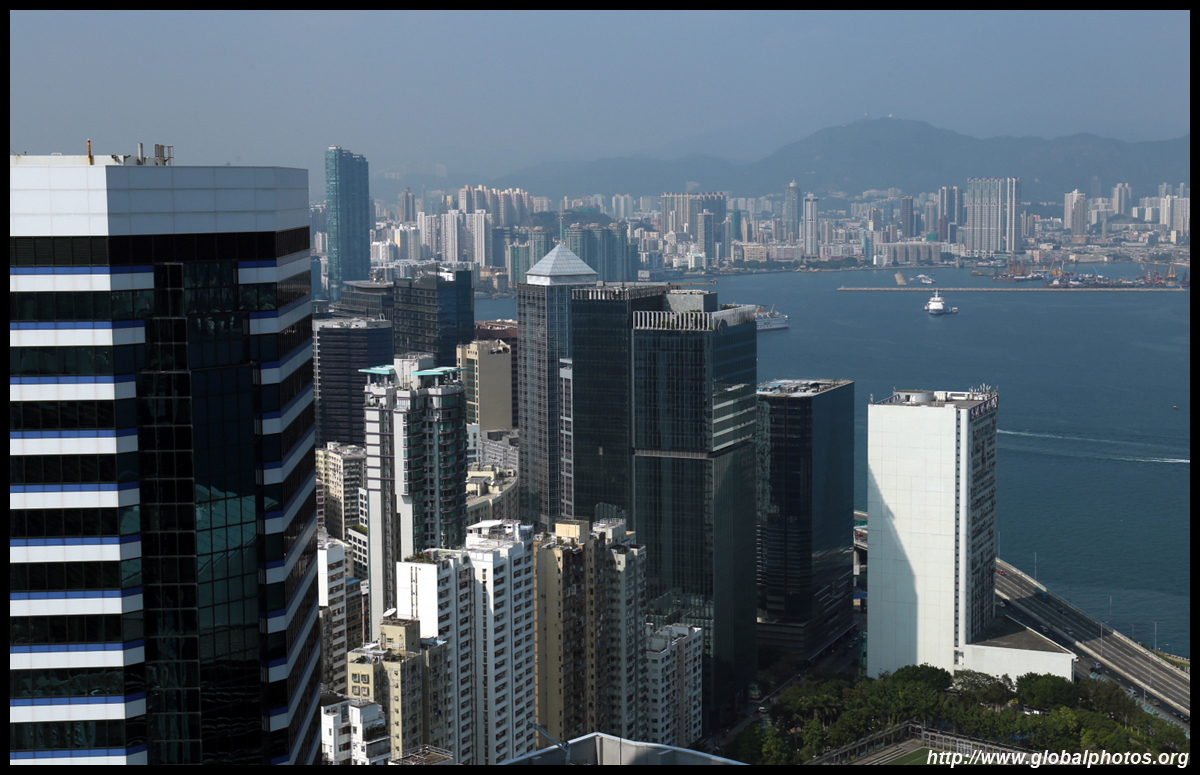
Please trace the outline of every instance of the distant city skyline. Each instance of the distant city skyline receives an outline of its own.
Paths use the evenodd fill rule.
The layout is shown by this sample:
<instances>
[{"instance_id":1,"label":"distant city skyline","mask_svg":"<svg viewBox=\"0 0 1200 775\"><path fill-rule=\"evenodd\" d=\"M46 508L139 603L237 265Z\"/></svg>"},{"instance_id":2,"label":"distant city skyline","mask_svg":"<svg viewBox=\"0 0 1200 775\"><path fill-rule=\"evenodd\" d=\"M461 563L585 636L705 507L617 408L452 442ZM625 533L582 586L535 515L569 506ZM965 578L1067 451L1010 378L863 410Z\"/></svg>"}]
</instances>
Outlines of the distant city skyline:
<instances>
[{"instance_id":1,"label":"distant city skyline","mask_svg":"<svg viewBox=\"0 0 1200 775\"><path fill-rule=\"evenodd\" d=\"M865 118L898 117L924 121L972 136L1062 136L1085 132L1128 141L1172 139L1190 132L1190 12L890 13L817 12L765 14L726 12L613 14L413 13L140 13L10 12L10 153L83 153L88 138L105 153L132 153L137 141L175 145L179 164L256 164L307 167L315 196L322 191L324 149L337 143L367 157L378 172L413 164L492 178L533 164L642 154L666 160L697 152L738 161L758 158L819 129ZM721 94L769 94L738 111L714 111ZM979 50L1006 51L1006 78L999 79ZM1036 94L1062 82L1078 87L1047 101ZM123 92L154 96L144 111L120 98ZM112 45L131 30L146 30L137 47Z\"/></svg>"}]
</instances>

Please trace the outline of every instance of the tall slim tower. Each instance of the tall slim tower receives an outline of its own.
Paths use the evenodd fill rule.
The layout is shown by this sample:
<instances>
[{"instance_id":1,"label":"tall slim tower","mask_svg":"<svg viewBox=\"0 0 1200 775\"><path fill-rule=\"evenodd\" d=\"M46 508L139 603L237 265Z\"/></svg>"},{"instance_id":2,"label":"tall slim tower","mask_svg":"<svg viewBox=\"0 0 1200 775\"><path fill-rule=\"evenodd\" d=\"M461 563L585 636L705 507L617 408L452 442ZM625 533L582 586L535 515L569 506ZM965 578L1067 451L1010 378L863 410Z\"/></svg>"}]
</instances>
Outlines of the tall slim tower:
<instances>
[{"instance_id":1,"label":"tall slim tower","mask_svg":"<svg viewBox=\"0 0 1200 775\"><path fill-rule=\"evenodd\" d=\"M519 412L521 431L520 500L522 521L534 524L543 530L551 528L559 515L562 494L559 379L560 359L571 357L571 292L573 288L594 284L598 274L563 244L559 244L526 273L526 283L518 285L519 369Z\"/></svg>"},{"instance_id":2,"label":"tall slim tower","mask_svg":"<svg viewBox=\"0 0 1200 775\"><path fill-rule=\"evenodd\" d=\"M343 280L369 280L370 258L371 203L369 198L368 163L364 157L344 150L339 146L331 146L326 152L326 189L329 235L329 294L332 301L340 300Z\"/></svg>"},{"instance_id":3,"label":"tall slim tower","mask_svg":"<svg viewBox=\"0 0 1200 775\"><path fill-rule=\"evenodd\" d=\"M915 236L916 231L914 218L913 201L913 197L906 196L901 199L900 214L901 236L907 238Z\"/></svg>"},{"instance_id":4,"label":"tall slim tower","mask_svg":"<svg viewBox=\"0 0 1200 775\"><path fill-rule=\"evenodd\" d=\"M778 647L811 660L852 627L853 597L854 383L843 380L779 380L758 386L758 583L759 603L758 644Z\"/></svg>"},{"instance_id":5,"label":"tall slim tower","mask_svg":"<svg viewBox=\"0 0 1200 775\"><path fill-rule=\"evenodd\" d=\"M785 234L787 241L794 243L800 236L800 191L794 179L785 190L784 198L783 215ZM740 234L735 238L740 239Z\"/></svg>"},{"instance_id":6,"label":"tall slim tower","mask_svg":"<svg viewBox=\"0 0 1200 775\"><path fill-rule=\"evenodd\" d=\"M893 396L868 406L868 504L871 557L871 603L868 614L868 674L873 676L905 666L927 663L954 673L964 665L964 647L978 638L994 619L996 536L996 461L997 393L986 389L963 392L897 390Z\"/></svg>"},{"instance_id":7,"label":"tall slim tower","mask_svg":"<svg viewBox=\"0 0 1200 775\"><path fill-rule=\"evenodd\" d=\"M1115 213L1119 215L1130 215L1132 204L1132 191L1131 186L1127 183L1120 183L1113 188L1112 193L1112 208Z\"/></svg>"},{"instance_id":8,"label":"tall slim tower","mask_svg":"<svg viewBox=\"0 0 1200 775\"><path fill-rule=\"evenodd\" d=\"M810 193L805 196L803 203L804 231L803 235L804 247L804 255L815 256L819 254L819 235L818 230L817 207L818 198L814 194Z\"/></svg>"},{"instance_id":9,"label":"tall slim tower","mask_svg":"<svg viewBox=\"0 0 1200 775\"><path fill-rule=\"evenodd\" d=\"M263 167L174 167L169 149L159 145L154 156L14 156L10 157L10 682L10 758L78 764L220 764L315 763L319 754L320 636L317 619L308 182L305 170Z\"/></svg>"},{"instance_id":10,"label":"tall slim tower","mask_svg":"<svg viewBox=\"0 0 1200 775\"><path fill-rule=\"evenodd\" d=\"M375 635L386 610L396 607L396 563L428 548L461 548L466 535L466 461L465 392L456 367L437 367L429 354L410 353L388 365L367 369L372 382L366 386L367 514L370 630Z\"/></svg>"},{"instance_id":11,"label":"tall slim tower","mask_svg":"<svg viewBox=\"0 0 1200 775\"><path fill-rule=\"evenodd\" d=\"M716 293L676 291L663 296L663 310L633 312L632 392L633 500L632 526L647 549L647 618L657 626L680 623L704 629L704 696L706 727L712 728L733 716L755 674L755 537L756 329L753 306L718 310Z\"/></svg>"}]
</instances>

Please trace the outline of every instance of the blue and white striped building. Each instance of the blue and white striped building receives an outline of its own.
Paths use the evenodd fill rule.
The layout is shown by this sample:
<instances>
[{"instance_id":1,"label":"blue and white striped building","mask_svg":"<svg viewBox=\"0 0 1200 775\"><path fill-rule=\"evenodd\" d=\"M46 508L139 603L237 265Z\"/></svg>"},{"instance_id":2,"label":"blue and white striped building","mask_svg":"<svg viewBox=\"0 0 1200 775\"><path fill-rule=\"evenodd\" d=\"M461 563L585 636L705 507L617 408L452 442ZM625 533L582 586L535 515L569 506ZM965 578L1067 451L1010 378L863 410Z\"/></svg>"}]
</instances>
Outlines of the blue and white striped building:
<instances>
[{"instance_id":1,"label":"blue and white striped building","mask_svg":"<svg viewBox=\"0 0 1200 775\"><path fill-rule=\"evenodd\" d=\"M312 763L319 754L320 642L317 589L308 180L300 169L175 166L163 148L154 156L10 156L10 764Z\"/></svg>"}]
</instances>

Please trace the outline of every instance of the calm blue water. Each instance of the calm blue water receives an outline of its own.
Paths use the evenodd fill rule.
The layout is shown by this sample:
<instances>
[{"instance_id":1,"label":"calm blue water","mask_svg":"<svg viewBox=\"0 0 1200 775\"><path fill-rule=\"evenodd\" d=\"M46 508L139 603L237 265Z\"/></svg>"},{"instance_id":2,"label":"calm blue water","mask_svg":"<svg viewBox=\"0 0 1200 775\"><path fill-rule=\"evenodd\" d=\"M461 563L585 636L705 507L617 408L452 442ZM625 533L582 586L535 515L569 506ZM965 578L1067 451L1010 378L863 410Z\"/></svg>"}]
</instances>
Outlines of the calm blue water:
<instances>
[{"instance_id":1,"label":"calm blue water","mask_svg":"<svg viewBox=\"0 0 1200 775\"><path fill-rule=\"evenodd\" d=\"M935 318L922 311L929 294L919 292L873 293L837 292L839 286L894 286L893 271L861 271L810 274L788 273L722 278L715 287L722 301L773 306L791 317L790 330L765 332L759 336L759 381L784 377L845 378L856 381L856 508L865 509L866 406L870 393L881 399L895 387L962 390L985 382L1000 390L999 520L1001 557L1032 574L1036 551L1038 580L1119 631L1150 643L1157 621L1159 648L1190 656L1190 293L948 293L948 303L961 309L958 315ZM942 287L994 286L966 270L927 270ZM516 318L515 299L476 300L477 319ZM1130 278L1141 272L1136 265L1096 265L1103 274Z\"/></svg>"}]
</instances>

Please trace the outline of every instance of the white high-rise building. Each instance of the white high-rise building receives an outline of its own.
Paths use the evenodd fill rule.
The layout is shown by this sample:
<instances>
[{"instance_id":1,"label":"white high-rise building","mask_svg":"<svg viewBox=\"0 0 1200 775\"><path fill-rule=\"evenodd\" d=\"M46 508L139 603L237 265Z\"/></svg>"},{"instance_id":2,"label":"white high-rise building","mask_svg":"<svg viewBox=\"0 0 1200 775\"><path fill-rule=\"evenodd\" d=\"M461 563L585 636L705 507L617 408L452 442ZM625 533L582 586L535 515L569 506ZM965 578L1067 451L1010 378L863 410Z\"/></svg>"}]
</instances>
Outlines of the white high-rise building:
<instances>
[{"instance_id":1,"label":"white high-rise building","mask_svg":"<svg viewBox=\"0 0 1200 775\"><path fill-rule=\"evenodd\" d=\"M318 532L318 597L322 647L322 682L324 690L347 694L346 655L349 650L359 647L363 641L361 607L358 582L354 579L353 564L345 543L322 532Z\"/></svg>"},{"instance_id":2,"label":"white high-rise building","mask_svg":"<svg viewBox=\"0 0 1200 775\"><path fill-rule=\"evenodd\" d=\"M1119 215L1129 215L1132 207L1132 191L1131 186L1127 183L1120 183L1113 188L1112 193L1112 208L1115 213Z\"/></svg>"},{"instance_id":3,"label":"white high-rise building","mask_svg":"<svg viewBox=\"0 0 1200 775\"><path fill-rule=\"evenodd\" d=\"M457 679L457 696L446 704L447 724L458 736L446 746L460 764L495 764L530 752L536 748L536 734L531 725L536 716L537 698L535 679L536 652L533 527L513 520L488 520L468 527L464 549L429 549L420 560L397 563L397 616L419 620L421 638L436 638L448 644L447 668Z\"/></svg>"},{"instance_id":4,"label":"white high-rise building","mask_svg":"<svg viewBox=\"0 0 1200 775\"><path fill-rule=\"evenodd\" d=\"M1087 197L1077 189L1066 194L1064 200L1063 230L1075 233L1076 228L1086 231L1087 223L1076 225L1075 220L1077 212L1086 215L1087 209Z\"/></svg>"},{"instance_id":5,"label":"white high-rise building","mask_svg":"<svg viewBox=\"0 0 1200 775\"><path fill-rule=\"evenodd\" d=\"M440 243L441 261L456 262L460 260L460 233L462 229L462 213L457 210L451 210L441 216L440 235Z\"/></svg>"},{"instance_id":6,"label":"white high-rise building","mask_svg":"<svg viewBox=\"0 0 1200 775\"><path fill-rule=\"evenodd\" d=\"M411 353L388 366L365 369L370 381L365 388L366 471L369 602L369 639L377 637L377 627L386 610L395 607L395 563L430 547L452 548L463 545L466 502L466 467L465 392L456 367L435 368L433 355Z\"/></svg>"},{"instance_id":7,"label":"white high-rise building","mask_svg":"<svg viewBox=\"0 0 1200 775\"><path fill-rule=\"evenodd\" d=\"M808 193L803 199L803 234L804 254L808 256L815 256L819 254L819 237L817 211L818 198L813 193Z\"/></svg>"},{"instance_id":8,"label":"white high-rise building","mask_svg":"<svg viewBox=\"0 0 1200 775\"><path fill-rule=\"evenodd\" d=\"M485 211L479 210L465 215L465 231L470 243L467 247L468 260L478 266L486 266L490 263L492 251L491 240L491 216Z\"/></svg>"},{"instance_id":9,"label":"white high-rise building","mask_svg":"<svg viewBox=\"0 0 1200 775\"><path fill-rule=\"evenodd\" d=\"M987 629L994 619L996 536L996 434L998 398L995 392L986 388L964 392L897 390L893 397L868 405L868 500L871 578L868 630L868 675L873 676L905 666L927 663L953 672L963 667L965 649Z\"/></svg>"},{"instance_id":10,"label":"white high-rise building","mask_svg":"<svg viewBox=\"0 0 1200 775\"><path fill-rule=\"evenodd\" d=\"M1014 253L1022 248L1019 207L1021 196L1020 178L1004 178L969 178L965 195L966 222L963 239L966 250L972 255L986 255L1001 252Z\"/></svg>"}]
</instances>

